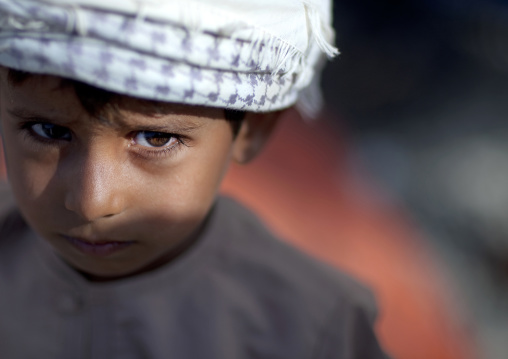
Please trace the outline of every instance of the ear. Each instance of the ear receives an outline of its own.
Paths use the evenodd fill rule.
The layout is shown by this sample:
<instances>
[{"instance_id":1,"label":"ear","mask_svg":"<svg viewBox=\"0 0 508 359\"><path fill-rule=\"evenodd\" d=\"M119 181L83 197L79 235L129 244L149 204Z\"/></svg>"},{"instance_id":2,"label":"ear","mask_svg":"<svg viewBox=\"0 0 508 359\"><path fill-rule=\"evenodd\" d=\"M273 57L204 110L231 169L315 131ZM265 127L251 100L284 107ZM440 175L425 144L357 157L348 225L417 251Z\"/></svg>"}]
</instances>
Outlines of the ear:
<instances>
[{"instance_id":1,"label":"ear","mask_svg":"<svg viewBox=\"0 0 508 359\"><path fill-rule=\"evenodd\" d=\"M266 113L256 113L248 112L244 120L243 121L233 146L233 159L238 163L243 164L247 163L256 157L262 149L285 111L284 109L283 111L279 111Z\"/></svg>"}]
</instances>

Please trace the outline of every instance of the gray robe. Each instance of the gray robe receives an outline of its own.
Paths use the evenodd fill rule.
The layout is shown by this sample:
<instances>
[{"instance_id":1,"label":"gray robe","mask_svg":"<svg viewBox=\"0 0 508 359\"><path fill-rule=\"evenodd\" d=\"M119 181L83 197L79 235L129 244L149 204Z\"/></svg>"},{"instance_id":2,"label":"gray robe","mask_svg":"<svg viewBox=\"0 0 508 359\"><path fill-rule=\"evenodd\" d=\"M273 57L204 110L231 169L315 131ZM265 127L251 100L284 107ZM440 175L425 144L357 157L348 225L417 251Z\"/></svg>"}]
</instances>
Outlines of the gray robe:
<instances>
[{"instance_id":1,"label":"gray robe","mask_svg":"<svg viewBox=\"0 0 508 359\"><path fill-rule=\"evenodd\" d=\"M49 246L28 227L11 201L8 190L0 191L0 359L149 359L333 359L366 359L385 358L375 337L372 326L375 318L374 300L369 292L344 274L313 259L272 236L254 215L231 199L219 198L199 239L193 246L167 265L150 272L108 283L90 283L60 259Z\"/></svg>"}]
</instances>

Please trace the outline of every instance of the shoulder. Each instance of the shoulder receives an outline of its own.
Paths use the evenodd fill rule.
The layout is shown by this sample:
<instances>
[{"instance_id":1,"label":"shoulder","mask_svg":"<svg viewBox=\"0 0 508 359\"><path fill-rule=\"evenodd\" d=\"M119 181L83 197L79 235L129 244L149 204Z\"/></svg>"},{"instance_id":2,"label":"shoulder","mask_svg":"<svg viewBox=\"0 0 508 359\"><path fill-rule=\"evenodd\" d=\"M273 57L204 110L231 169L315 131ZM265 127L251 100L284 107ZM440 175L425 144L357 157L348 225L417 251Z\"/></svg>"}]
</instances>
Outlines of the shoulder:
<instances>
[{"instance_id":1,"label":"shoulder","mask_svg":"<svg viewBox=\"0 0 508 359\"><path fill-rule=\"evenodd\" d=\"M363 347L374 346L373 354L363 358L382 358L372 327L376 316L376 309L374 297L368 289L346 274L313 258L288 244L274 237L252 213L231 199L223 198L219 203L222 225L227 228L228 239L220 250L220 258L219 263L220 273L238 293L255 301L260 313L268 313L269 320L276 321L275 325L296 336L291 340L300 340L302 344L307 341L313 352L312 357L321 358L341 357L348 358L357 357L356 349L351 349L358 343ZM344 351L342 356L328 356L327 350Z\"/></svg>"},{"instance_id":2,"label":"shoulder","mask_svg":"<svg viewBox=\"0 0 508 359\"><path fill-rule=\"evenodd\" d=\"M313 299L319 296L326 297L342 297L346 300L362 302L366 306L374 304L371 292L364 286L343 272L316 259L274 236L253 213L230 198L221 198L221 205L224 212L228 213L228 221L223 221L223 225L228 227L228 240L222 251L224 264L237 266L248 275L256 276L265 283L279 281L290 289L313 294ZM319 289L319 293L314 291Z\"/></svg>"}]
</instances>

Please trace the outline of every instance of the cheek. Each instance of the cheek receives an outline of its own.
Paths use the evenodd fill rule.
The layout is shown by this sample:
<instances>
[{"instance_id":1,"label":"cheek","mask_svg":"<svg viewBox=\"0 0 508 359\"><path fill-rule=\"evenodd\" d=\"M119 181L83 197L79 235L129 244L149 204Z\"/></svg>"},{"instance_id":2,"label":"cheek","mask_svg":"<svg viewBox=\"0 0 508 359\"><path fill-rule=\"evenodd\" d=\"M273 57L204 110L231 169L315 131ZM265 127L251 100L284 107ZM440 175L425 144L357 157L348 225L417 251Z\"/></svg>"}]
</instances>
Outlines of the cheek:
<instances>
[{"instance_id":1,"label":"cheek","mask_svg":"<svg viewBox=\"0 0 508 359\"><path fill-rule=\"evenodd\" d=\"M13 124L7 122L3 124L3 136L6 164L11 182L26 177L43 180L50 178L54 175L59 161L59 149L40 145L29 139L25 132L18 128Z\"/></svg>"},{"instance_id":2,"label":"cheek","mask_svg":"<svg viewBox=\"0 0 508 359\"><path fill-rule=\"evenodd\" d=\"M231 159L231 139L227 136L216 138L214 142L210 140L207 146L208 150L196 153L191 160L193 165L188 167L186 176L181 178L179 182L180 187L185 189L186 195L190 202L204 200L210 203L214 199L221 181L229 166ZM229 135L229 128L225 135Z\"/></svg>"},{"instance_id":3,"label":"cheek","mask_svg":"<svg viewBox=\"0 0 508 359\"><path fill-rule=\"evenodd\" d=\"M45 200L50 197L48 191L55 177L58 161L54 156L45 156L42 151L36 156L33 151L29 150L23 140L12 134L7 132L4 127L4 140L5 158L9 182L20 209L24 216L34 227L38 227L39 222L44 222L47 220L43 218L51 212L51 201ZM43 211L39 210L42 208L46 209Z\"/></svg>"},{"instance_id":4,"label":"cheek","mask_svg":"<svg viewBox=\"0 0 508 359\"><path fill-rule=\"evenodd\" d=\"M21 146L13 144L6 138L5 157L9 181L17 197L22 197L33 201L41 197L55 177L58 165L58 159L45 157L41 155L35 156L31 153L27 153Z\"/></svg>"},{"instance_id":5,"label":"cheek","mask_svg":"<svg viewBox=\"0 0 508 359\"><path fill-rule=\"evenodd\" d=\"M206 150L193 152L177 165L151 181L149 194L145 193L143 197L146 204L158 209L167 216L171 216L173 220L178 222L191 221L195 218L202 218L207 212L215 199L219 186L231 160L231 138L225 137L224 141L217 141L214 145L202 146ZM144 188L147 188L146 181Z\"/></svg>"},{"instance_id":6,"label":"cheek","mask_svg":"<svg viewBox=\"0 0 508 359\"><path fill-rule=\"evenodd\" d=\"M20 210L23 215L30 225L40 233L44 233L46 228L55 221L55 213L59 213L58 207L55 202L54 197L47 190L49 187L50 177L46 175L46 171L41 171L36 167L17 165L8 170L10 185Z\"/></svg>"}]
</instances>

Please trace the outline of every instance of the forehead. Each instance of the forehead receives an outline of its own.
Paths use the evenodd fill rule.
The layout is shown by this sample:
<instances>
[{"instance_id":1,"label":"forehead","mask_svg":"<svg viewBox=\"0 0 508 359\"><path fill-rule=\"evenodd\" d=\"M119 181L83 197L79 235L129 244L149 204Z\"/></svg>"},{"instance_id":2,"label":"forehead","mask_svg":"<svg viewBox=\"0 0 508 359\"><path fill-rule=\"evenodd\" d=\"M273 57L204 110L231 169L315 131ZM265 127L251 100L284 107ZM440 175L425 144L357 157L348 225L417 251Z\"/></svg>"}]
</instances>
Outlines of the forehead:
<instances>
[{"instance_id":1,"label":"forehead","mask_svg":"<svg viewBox=\"0 0 508 359\"><path fill-rule=\"evenodd\" d=\"M171 116L171 117L211 119L224 119L223 109L156 101L137 98L105 91L82 83L51 75L31 74L17 82L9 81L9 73L6 68L0 67L0 95L14 107L18 108L22 107L26 113L35 110L47 113L57 113L66 116L85 111L94 118L104 122L116 122L120 119L134 119L140 116L156 119Z\"/></svg>"}]
</instances>

